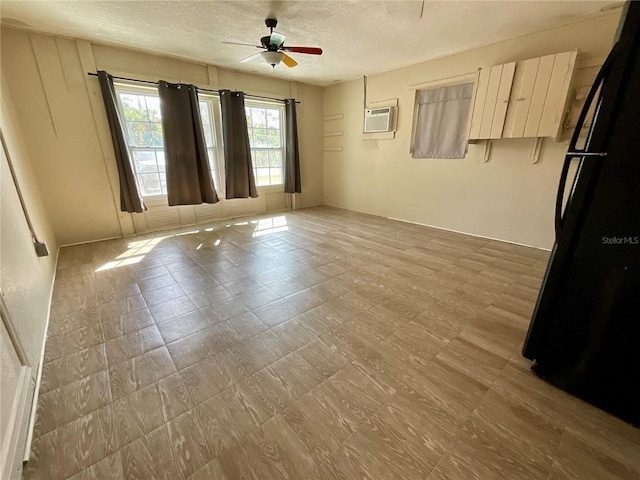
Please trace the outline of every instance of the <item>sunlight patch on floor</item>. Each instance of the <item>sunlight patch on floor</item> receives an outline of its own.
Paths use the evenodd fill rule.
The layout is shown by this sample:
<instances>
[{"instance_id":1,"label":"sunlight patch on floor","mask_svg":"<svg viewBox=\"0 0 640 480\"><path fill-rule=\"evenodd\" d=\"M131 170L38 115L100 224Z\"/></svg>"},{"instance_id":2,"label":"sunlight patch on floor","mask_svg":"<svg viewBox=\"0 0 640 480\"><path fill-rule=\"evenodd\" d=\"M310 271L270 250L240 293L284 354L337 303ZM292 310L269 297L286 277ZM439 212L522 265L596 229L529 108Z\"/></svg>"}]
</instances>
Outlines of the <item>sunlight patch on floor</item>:
<instances>
[{"instance_id":1,"label":"sunlight patch on floor","mask_svg":"<svg viewBox=\"0 0 640 480\"><path fill-rule=\"evenodd\" d=\"M279 232L283 232L289 230L285 216L279 216L270 218L258 220L255 230L252 236L254 237L258 237Z\"/></svg>"},{"instance_id":2,"label":"sunlight patch on floor","mask_svg":"<svg viewBox=\"0 0 640 480\"><path fill-rule=\"evenodd\" d=\"M160 243L167 238L197 234L203 231L208 233L216 231L214 227L207 227L200 230L192 230L176 233L169 235L163 235L149 239L133 241L127 244L127 250L119 255L112 261L106 263L95 270L95 272L100 272L123 266L135 264L139 262ZM289 229L285 216L277 216L258 220L244 221L231 224L226 224L225 227L241 226L256 226L252 236L253 238L275 233L288 231ZM200 242L195 249L199 250L206 246L218 246L222 243L220 237L211 244L204 245L208 242Z\"/></svg>"},{"instance_id":3,"label":"sunlight patch on floor","mask_svg":"<svg viewBox=\"0 0 640 480\"><path fill-rule=\"evenodd\" d=\"M95 270L95 272L99 272L112 269L117 267L135 264L141 261L144 257L144 255L138 255L140 256L135 256L113 261L107 263Z\"/></svg>"}]
</instances>

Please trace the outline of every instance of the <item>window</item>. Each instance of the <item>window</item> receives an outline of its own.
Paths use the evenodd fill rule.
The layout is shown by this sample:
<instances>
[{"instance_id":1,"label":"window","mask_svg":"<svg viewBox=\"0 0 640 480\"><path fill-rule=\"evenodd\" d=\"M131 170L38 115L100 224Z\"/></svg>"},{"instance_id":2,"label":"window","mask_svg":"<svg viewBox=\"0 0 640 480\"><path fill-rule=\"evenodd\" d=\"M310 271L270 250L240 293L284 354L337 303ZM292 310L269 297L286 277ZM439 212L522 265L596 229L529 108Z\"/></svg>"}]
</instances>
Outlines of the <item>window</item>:
<instances>
[{"instance_id":1,"label":"window","mask_svg":"<svg viewBox=\"0 0 640 480\"><path fill-rule=\"evenodd\" d=\"M166 194L165 164L159 99L157 94L117 90L124 118L127 139L133 159L138 182L144 196Z\"/></svg>"},{"instance_id":2,"label":"window","mask_svg":"<svg viewBox=\"0 0 640 480\"><path fill-rule=\"evenodd\" d=\"M467 138L469 115L473 93L474 82L416 91L416 105L417 115L414 119L414 127L411 151L413 158L464 158L467 150Z\"/></svg>"},{"instance_id":3,"label":"window","mask_svg":"<svg viewBox=\"0 0 640 480\"><path fill-rule=\"evenodd\" d=\"M166 195L166 172L159 96L155 88L143 87L126 84L115 84L120 109L124 120L126 137L130 150L138 183L143 197ZM284 134L283 129L284 109L281 105L264 102L246 101L247 122L256 186L283 185ZM201 95L199 105L210 167L217 192L221 193L221 173L218 167L218 150L215 139L215 123L220 119L214 115L219 111L218 98Z\"/></svg>"},{"instance_id":4,"label":"window","mask_svg":"<svg viewBox=\"0 0 640 480\"><path fill-rule=\"evenodd\" d=\"M166 175L163 140L159 96L154 88L134 87L127 85L116 85L116 90L124 120L127 139L130 149L139 186L143 197L162 195L166 195ZM212 110L212 98L201 97L199 104L209 162L216 190L220 193Z\"/></svg>"},{"instance_id":5,"label":"window","mask_svg":"<svg viewBox=\"0 0 640 480\"><path fill-rule=\"evenodd\" d=\"M199 106L202 124L204 132L205 142L209 161L215 188L219 194L221 191L217 165L217 157L215 143L213 112L213 98L204 98L200 96Z\"/></svg>"},{"instance_id":6,"label":"window","mask_svg":"<svg viewBox=\"0 0 640 480\"><path fill-rule=\"evenodd\" d=\"M284 145L282 121L284 117L284 110L282 106L259 102L251 102L247 101L245 106L254 172L257 186L278 185L283 184L283 167Z\"/></svg>"}]
</instances>

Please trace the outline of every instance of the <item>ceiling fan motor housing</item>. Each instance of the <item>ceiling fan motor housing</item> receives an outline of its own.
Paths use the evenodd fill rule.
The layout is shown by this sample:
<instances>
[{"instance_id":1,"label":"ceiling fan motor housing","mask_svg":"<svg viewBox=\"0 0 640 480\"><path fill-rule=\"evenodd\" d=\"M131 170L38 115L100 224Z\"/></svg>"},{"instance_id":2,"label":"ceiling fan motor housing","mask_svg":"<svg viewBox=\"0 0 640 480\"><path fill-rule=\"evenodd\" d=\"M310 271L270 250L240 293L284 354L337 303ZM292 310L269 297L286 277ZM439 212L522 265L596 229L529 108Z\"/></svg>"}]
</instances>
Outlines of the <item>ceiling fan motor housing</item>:
<instances>
[{"instance_id":1,"label":"ceiling fan motor housing","mask_svg":"<svg viewBox=\"0 0 640 480\"><path fill-rule=\"evenodd\" d=\"M261 37L260 41L263 47L267 49L269 51L277 51L279 47L278 45L272 45L270 44L270 40L271 36L269 35L267 36Z\"/></svg>"},{"instance_id":2,"label":"ceiling fan motor housing","mask_svg":"<svg viewBox=\"0 0 640 480\"><path fill-rule=\"evenodd\" d=\"M277 20L275 19L269 18L265 20L265 22L266 26L271 29L276 28L277 24Z\"/></svg>"}]
</instances>

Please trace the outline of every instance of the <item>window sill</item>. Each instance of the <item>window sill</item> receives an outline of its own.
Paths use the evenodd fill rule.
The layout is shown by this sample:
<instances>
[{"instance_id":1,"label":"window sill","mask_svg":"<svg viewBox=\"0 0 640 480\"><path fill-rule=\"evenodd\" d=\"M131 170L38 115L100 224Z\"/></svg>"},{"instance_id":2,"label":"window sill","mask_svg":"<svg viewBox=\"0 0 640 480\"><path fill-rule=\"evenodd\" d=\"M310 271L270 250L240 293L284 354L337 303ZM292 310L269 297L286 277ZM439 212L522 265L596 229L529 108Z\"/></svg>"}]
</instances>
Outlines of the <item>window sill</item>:
<instances>
[{"instance_id":1,"label":"window sill","mask_svg":"<svg viewBox=\"0 0 640 480\"><path fill-rule=\"evenodd\" d=\"M284 191L284 187L283 183L278 185L272 185L258 186L257 189L259 194L264 193L283 193Z\"/></svg>"},{"instance_id":2,"label":"window sill","mask_svg":"<svg viewBox=\"0 0 640 480\"><path fill-rule=\"evenodd\" d=\"M150 196L144 196L143 199L144 202L147 207L168 206L168 199L167 195L154 195ZM284 187L283 183L278 185L257 186L258 194L280 193L284 193ZM224 195L218 192L221 200L225 200Z\"/></svg>"},{"instance_id":3,"label":"window sill","mask_svg":"<svg viewBox=\"0 0 640 480\"><path fill-rule=\"evenodd\" d=\"M150 196L143 196L143 201L147 207L166 206L168 205L168 199L167 195L154 195Z\"/></svg>"}]
</instances>

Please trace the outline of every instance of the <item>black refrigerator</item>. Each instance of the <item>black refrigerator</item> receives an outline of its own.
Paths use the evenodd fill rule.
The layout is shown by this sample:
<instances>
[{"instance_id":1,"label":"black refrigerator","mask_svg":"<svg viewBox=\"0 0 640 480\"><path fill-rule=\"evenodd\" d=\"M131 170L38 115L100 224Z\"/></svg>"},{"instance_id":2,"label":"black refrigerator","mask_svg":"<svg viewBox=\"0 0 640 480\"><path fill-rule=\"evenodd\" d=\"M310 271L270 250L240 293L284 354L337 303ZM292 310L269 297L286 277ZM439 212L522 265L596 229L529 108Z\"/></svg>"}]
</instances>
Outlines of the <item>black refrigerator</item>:
<instances>
[{"instance_id":1,"label":"black refrigerator","mask_svg":"<svg viewBox=\"0 0 640 480\"><path fill-rule=\"evenodd\" d=\"M555 214L556 239L523 349L523 356L534 361L532 368L541 378L633 424L640 426L640 2L627 2L613 47L588 96L566 156L561 175ZM590 106L594 114L587 136L579 136ZM573 181L568 181L574 171Z\"/></svg>"}]
</instances>

